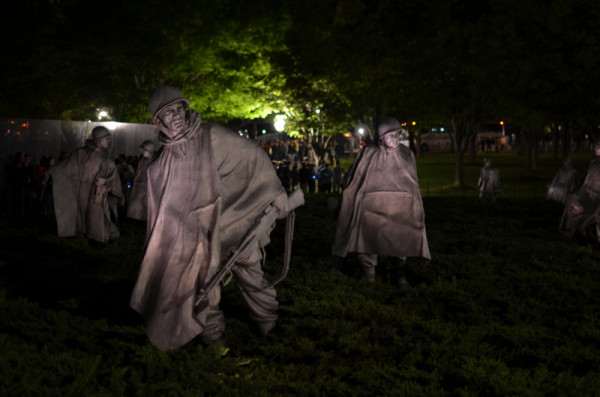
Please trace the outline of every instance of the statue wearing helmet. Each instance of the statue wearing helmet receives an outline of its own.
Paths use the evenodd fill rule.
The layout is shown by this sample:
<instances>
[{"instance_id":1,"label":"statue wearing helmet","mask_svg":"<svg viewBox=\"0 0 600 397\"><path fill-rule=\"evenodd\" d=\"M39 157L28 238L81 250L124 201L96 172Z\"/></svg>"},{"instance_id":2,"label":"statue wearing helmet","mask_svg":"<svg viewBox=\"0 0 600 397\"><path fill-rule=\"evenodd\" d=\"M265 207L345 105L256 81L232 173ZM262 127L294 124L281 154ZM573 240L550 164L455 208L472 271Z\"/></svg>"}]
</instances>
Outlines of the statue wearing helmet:
<instances>
[{"instance_id":1,"label":"statue wearing helmet","mask_svg":"<svg viewBox=\"0 0 600 397\"><path fill-rule=\"evenodd\" d=\"M484 165L480 172L480 176L478 180L479 194L479 199L481 200L487 196L490 196L491 201L495 202L497 196L501 193L502 189L500 179L500 172L498 168L493 166L490 158L484 158Z\"/></svg>"},{"instance_id":2,"label":"statue wearing helmet","mask_svg":"<svg viewBox=\"0 0 600 397\"><path fill-rule=\"evenodd\" d=\"M199 290L204 290L220 267L221 258L225 258L238 247L248 231L268 206L272 205L278 209L277 213L284 217L289 210L288 198L267 155L259 145L217 124L201 122L200 114L189 108L190 103L175 87L161 86L150 95L149 108L155 122L160 128L159 141L162 145L155 159L148 166L147 177L148 209L146 249L137 282L132 293L130 305L144 317L147 333L154 344L164 350L178 348L198 336L207 344L223 345L225 324L223 315L219 308L220 287L218 283L203 296L202 305L195 302ZM262 249L268 242L268 235L259 240L252 240L248 255L237 257L231 272L248 305L259 334L266 335L276 325L278 304L274 287L264 279L261 267Z\"/></svg>"},{"instance_id":3,"label":"statue wearing helmet","mask_svg":"<svg viewBox=\"0 0 600 397\"><path fill-rule=\"evenodd\" d=\"M168 85L164 85L157 88L153 91L149 99L149 104L148 102L149 109L153 117L154 122L157 123L157 115L164 109L168 106L174 103L178 102L182 102L186 108L190 106L190 101L184 97L182 93L176 88Z\"/></svg>"},{"instance_id":4,"label":"statue wearing helmet","mask_svg":"<svg viewBox=\"0 0 600 397\"><path fill-rule=\"evenodd\" d=\"M72 236L81 235L99 242L106 243L111 239L117 238L120 234L115 221L118 215L117 204L123 196L120 178L116 168L115 162L110 159L108 149L111 143L111 135L106 127L98 126L91 131L91 139L87 140L84 146L74 151L66 161L58 164L49 171L53 179L53 191L58 231L58 236Z\"/></svg>"},{"instance_id":5,"label":"statue wearing helmet","mask_svg":"<svg viewBox=\"0 0 600 397\"><path fill-rule=\"evenodd\" d=\"M333 250L334 257L344 257L351 252L357 253L359 262L370 281L375 281L376 275L375 270L378 255L393 258L398 265L398 285L403 290L410 288L406 273L406 257L421 257L425 264L431 259L426 235L424 210L417 176L415 159L411 150L400 142L400 124L395 118L383 118L378 128L378 145L368 145L363 148L348 173L339 213Z\"/></svg>"}]
</instances>

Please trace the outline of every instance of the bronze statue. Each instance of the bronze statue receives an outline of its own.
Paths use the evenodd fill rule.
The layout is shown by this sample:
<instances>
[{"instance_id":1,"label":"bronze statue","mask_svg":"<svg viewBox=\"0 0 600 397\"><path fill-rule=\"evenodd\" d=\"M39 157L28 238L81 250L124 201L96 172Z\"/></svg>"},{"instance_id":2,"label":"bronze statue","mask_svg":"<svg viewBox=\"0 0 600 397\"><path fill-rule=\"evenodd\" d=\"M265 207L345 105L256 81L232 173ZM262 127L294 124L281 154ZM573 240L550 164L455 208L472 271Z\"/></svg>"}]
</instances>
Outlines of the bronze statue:
<instances>
[{"instance_id":1,"label":"bronze statue","mask_svg":"<svg viewBox=\"0 0 600 397\"><path fill-rule=\"evenodd\" d=\"M219 282L200 298L200 294L218 271L221 261L235 251L257 220L262 218L267 208L277 208L277 218L285 218L289 211L288 198L266 153L255 143L217 124L201 122L200 114L188 108L190 103L176 87L162 86L154 90L149 100L149 107L155 122L160 128L159 140L162 145L155 160L148 166L148 213L145 252L138 278L131 297L130 305L143 316L146 330L152 342L162 350L172 349L183 345L199 335L205 344L224 345L224 314L219 310L220 288ZM275 288L265 280L261 266L264 246L269 243L269 231L250 241L251 248L243 251L252 253L237 257L231 271L250 310L250 317L255 323L260 334L265 335L276 325L278 305Z\"/></svg>"},{"instance_id":2,"label":"bronze statue","mask_svg":"<svg viewBox=\"0 0 600 397\"><path fill-rule=\"evenodd\" d=\"M570 158L565 158L562 165L557 172L551 183L548 187L547 198L565 204L568 196L575 192L579 186L579 178L577 172L572 165L572 162Z\"/></svg>"},{"instance_id":3,"label":"bronze statue","mask_svg":"<svg viewBox=\"0 0 600 397\"><path fill-rule=\"evenodd\" d=\"M93 128L91 140L87 140L84 146L76 150L64 161L51 168L48 172L52 175L55 212L59 236L71 236L82 235L96 241L104 243L119 236L119 231L114 221L117 217L117 204L123 195L120 179L114 161L110 159L109 149L111 142L111 135L105 127L100 126Z\"/></svg>"},{"instance_id":4,"label":"bronze statue","mask_svg":"<svg viewBox=\"0 0 600 397\"><path fill-rule=\"evenodd\" d=\"M597 226L600 219L600 212L598 211L600 200L600 142L593 141L593 147L595 158L591 161L585 178L581 187L567 198L559 229L562 234L579 239L589 246L595 245L599 241Z\"/></svg>"},{"instance_id":5,"label":"bronze statue","mask_svg":"<svg viewBox=\"0 0 600 397\"><path fill-rule=\"evenodd\" d=\"M359 253L358 258L369 280L375 281L375 269L378 255L395 258L398 263L398 284L403 290L410 287L405 272L405 257L421 257L427 262L431 259L426 234L424 209L417 175L415 158L411 150L400 142L399 132L401 128L400 124L395 118L384 118L378 128L379 138L378 146L371 144L362 148L356 160L348 172L338 219L333 251L334 256L344 257L350 252Z\"/></svg>"},{"instance_id":6,"label":"bronze statue","mask_svg":"<svg viewBox=\"0 0 600 397\"><path fill-rule=\"evenodd\" d=\"M131 189L131 192L127 209L127 217L143 221L146 220L147 214L147 172L148 166L155 156L155 146L153 142L149 140L146 140L140 145L141 155Z\"/></svg>"},{"instance_id":7,"label":"bronze statue","mask_svg":"<svg viewBox=\"0 0 600 397\"><path fill-rule=\"evenodd\" d=\"M498 168L493 166L490 158L484 158L484 165L480 172L480 176L478 181L479 193L479 199L481 200L489 195L492 202L495 202L497 196L501 193L502 189L500 179L500 172Z\"/></svg>"}]
</instances>

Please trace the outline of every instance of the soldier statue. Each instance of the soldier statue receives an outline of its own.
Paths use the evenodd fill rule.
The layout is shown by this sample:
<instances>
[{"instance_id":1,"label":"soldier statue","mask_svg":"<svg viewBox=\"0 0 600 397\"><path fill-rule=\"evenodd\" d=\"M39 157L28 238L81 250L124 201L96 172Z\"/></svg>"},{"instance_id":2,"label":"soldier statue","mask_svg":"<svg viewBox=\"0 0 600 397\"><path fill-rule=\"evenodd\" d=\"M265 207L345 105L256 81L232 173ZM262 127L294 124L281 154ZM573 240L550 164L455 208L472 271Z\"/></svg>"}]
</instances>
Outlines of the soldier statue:
<instances>
[{"instance_id":1,"label":"soldier statue","mask_svg":"<svg viewBox=\"0 0 600 397\"><path fill-rule=\"evenodd\" d=\"M396 119L387 117L381 120L378 130L379 139L377 144L368 144L362 148L356 160L348 172L338 219L333 250L334 257L344 257L350 252L358 253L358 260L363 269L368 280L375 281L376 277L375 269L379 255L393 258L398 267L398 285L403 291L411 287L406 276L406 257L420 257L425 264L431 259L426 234L424 209L417 175L416 164L413 152L400 142L401 125Z\"/></svg>"}]
</instances>

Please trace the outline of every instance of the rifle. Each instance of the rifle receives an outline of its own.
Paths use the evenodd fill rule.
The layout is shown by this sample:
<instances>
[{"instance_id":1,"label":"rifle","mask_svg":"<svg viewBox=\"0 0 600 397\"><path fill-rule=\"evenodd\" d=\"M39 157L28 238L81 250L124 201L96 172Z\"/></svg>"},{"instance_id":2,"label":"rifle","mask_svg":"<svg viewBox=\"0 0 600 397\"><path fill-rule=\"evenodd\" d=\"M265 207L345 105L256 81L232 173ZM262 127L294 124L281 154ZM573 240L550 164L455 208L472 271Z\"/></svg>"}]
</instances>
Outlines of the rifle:
<instances>
[{"instance_id":1,"label":"rifle","mask_svg":"<svg viewBox=\"0 0 600 397\"><path fill-rule=\"evenodd\" d=\"M203 309L208 303L206 299L211 290L219 283L223 280L223 285L227 285L231 280L233 276L231 270L239 258L255 247L255 242L261 240L263 236L268 236L275 226L275 222L279 215L279 211L271 202L263 211L237 247L232 252L227 261L209 281L198 292L194 301L195 308L199 311ZM304 203L304 194L301 189L295 188L288 196L288 201L290 209L286 219L286 240L284 258L284 266L281 276L267 287L273 286L285 278L289 267L289 263L291 255L291 244L295 215L293 210Z\"/></svg>"},{"instance_id":2,"label":"rifle","mask_svg":"<svg viewBox=\"0 0 600 397\"><path fill-rule=\"evenodd\" d=\"M107 174L106 173L108 166L108 161L110 161L110 156L112 152L112 145L111 145L108 152L107 157L103 161L100 169L96 177L95 186L96 184L95 195L95 204L102 204L104 200L105 195L101 188L104 188L108 179L103 177Z\"/></svg>"}]
</instances>

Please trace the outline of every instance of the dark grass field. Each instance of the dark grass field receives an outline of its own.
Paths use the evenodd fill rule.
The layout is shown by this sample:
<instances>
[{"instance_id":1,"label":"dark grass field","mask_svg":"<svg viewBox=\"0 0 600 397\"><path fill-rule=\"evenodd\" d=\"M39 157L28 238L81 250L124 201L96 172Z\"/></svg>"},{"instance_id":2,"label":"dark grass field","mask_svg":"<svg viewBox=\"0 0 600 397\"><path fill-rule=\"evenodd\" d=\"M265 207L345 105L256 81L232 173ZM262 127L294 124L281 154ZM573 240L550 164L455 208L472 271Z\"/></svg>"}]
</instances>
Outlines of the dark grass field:
<instances>
[{"instance_id":1,"label":"dark grass field","mask_svg":"<svg viewBox=\"0 0 600 397\"><path fill-rule=\"evenodd\" d=\"M492 396L599 395L600 385L600 254L560 235L557 230L563 205L545 200L544 189L561 163L544 157L544 167L528 178L523 177L522 157L513 154L495 155L494 162L501 168L504 186L513 187L493 204L476 200L475 186L480 164L464 167L474 179L466 189L453 188L452 156L429 154L418 160L432 262L424 269L417 260L409 260L411 289L403 295L394 285L395 269L382 257L374 285L363 280L352 255L345 260L340 271L332 270L330 253L335 227L334 213L327 209L327 196L309 194L306 205L297 210L292 266L287 278L279 285L280 319L274 331L264 339L256 335L247 316L245 305L233 282L223 289L222 308L226 315L228 353L195 341L175 351L161 352L148 342L138 315L127 306L141 260L145 225L124 220L120 224L122 237L112 246L89 245L85 240L56 238L52 220L25 219L0 221L0 396L94 396L305 395ZM273 232L266 268L267 278L277 277L281 267L283 224ZM574 161L582 179L592 154L584 153ZM428 196L424 184L431 184Z\"/></svg>"}]
</instances>

